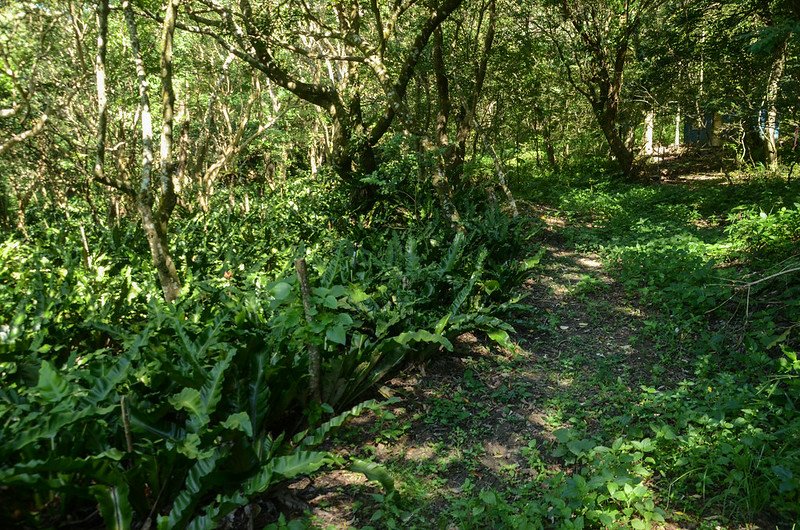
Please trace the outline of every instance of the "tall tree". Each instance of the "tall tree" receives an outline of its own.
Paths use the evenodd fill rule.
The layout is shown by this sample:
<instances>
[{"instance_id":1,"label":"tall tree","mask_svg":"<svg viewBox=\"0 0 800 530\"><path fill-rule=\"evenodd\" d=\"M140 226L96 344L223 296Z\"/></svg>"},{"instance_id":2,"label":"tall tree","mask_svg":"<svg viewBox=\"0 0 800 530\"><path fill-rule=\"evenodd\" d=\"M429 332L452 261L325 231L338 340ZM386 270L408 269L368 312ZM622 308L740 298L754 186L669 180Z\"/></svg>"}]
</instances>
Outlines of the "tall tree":
<instances>
[{"instance_id":1,"label":"tall tree","mask_svg":"<svg viewBox=\"0 0 800 530\"><path fill-rule=\"evenodd\" d=\"M169 248L168 223L177 201L173 179L175 166L172 157L172 132L174 113L173 64L173 41L179 0L166 0L160 45L160 73L162 89L162 127L160 151L160 194L157 207L152 188L152 176L154 159L152 118L149 99L147 76L142 55L136 20L130 0L123 0L122 7L125 15L138 82L139 110L141 116L142 150L141 176L136 196L136 204L165 299L170 302L179 296L181 286L177 271Z\"/></svg>"},{"instance_id":2,"label":"tall tree","mask_svg":"<svg viewBox=\"0 0 800 530\"><path fill-rule=\"evenodd\" d=\"M376 146L390 128L396 116L403 108L408 87L423 52L435 30L462 4L463 0L443 0L422 5L412 0L387 3L351 0L331 4L294 0L281 5L265 1L240 0L234 5L212 0L197 0L190 7L188 14L195 24L186 28L212 37L232 53L263 73L277 85L326 112L335 126L332 141L332 162L337 173L347 183L359 185L357 173L369 174L377 168Z\"/></svg>"},{"instance_id":3,"label":"tall tree","mask_svg":"<svg viewBox=\"0 0 800 530\"><path fill-rule=\"evenodd\" d=\"M635 152L626 139L627 131L620 122L624 77L634 39L640 30L644 17L659 0L620 0L608 2L597 0L560 0L550 4L558 17L554 22L551 18L547 31L563 64L566 77L571 86L586 98L592 109L597 122L620 169L628 177L634 176Z\"/></svg>"}]
</instances>

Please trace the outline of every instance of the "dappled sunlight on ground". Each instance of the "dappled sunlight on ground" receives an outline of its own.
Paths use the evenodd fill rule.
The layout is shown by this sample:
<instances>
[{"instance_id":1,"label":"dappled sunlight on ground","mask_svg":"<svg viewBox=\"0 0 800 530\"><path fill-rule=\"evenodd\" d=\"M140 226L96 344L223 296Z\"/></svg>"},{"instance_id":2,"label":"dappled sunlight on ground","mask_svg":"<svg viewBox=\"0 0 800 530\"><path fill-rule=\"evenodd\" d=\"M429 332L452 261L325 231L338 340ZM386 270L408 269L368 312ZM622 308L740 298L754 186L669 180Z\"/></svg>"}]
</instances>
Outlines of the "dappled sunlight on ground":
<instances>
[{"instance_id":1,"label":"dappled sunlight on ground","mask_svg":"<svg viewBox=\"0 0 800 530\"><path fill-rule=\"evenodd\" d=\"M620 267L630 264L640 246L655 245L660 264L682 266L666 242L677 247L690 266L696 255L700 264L724 238L725 213L748 199L748 189L762 185L757 182L742 182L734 190L726 173L694 172L691 159L686 166L675 165L664 180L668 183L611 190L602 197L609 202L598 208L587 195L576 209L589 208L570 219L550 206L519 202L545 224L537 239L546 252L534 276L523 284L522 308L507 320L516 328L514 352L501 349L480 334L465 334L455 339L455 357L444 353L423 365L408 368L385 383L386 394L400 398L383 413L371 414L336 442L343 454L376 459L392 471L402 495L415 510L410 516L416 527L459 528L449 519L455 504L472 502L484 491L504 491L517 503L519 489L548 487L537 481L560 472L569 478L595 465L586 477L611 473L606 467L622 465L604 452L614 442L629 444L627 456L638 454L639 445L659 438L669 449L658 458L678 460L684 456L695 467L713 459L754 459L748 465L758 468L761 456L734 443L734 416L753 413L735 408L736 394L718 395L716 385L699 384L698 367L684 358L696 337L684 330L684 323L667 319L652 307L640 302L632 288L621 283ZM710 479L678 462L678 479L655 475L642 475L658 506L672 508L671 521L656 528L735 528L721 523L732 513L758 521L759 515L742 498L725 498L721 508L705 509L717 500L704 492L734 479L724 474ZM370 509L354 508L323 520L337 528L370 524L370 516L383 507L368 496L380 491L374 483L357 483L357 499ZM686 491L700 491L674 503L671 491L691 480ZM574 432L574 454L564 453L565 431ZM753 522L738 528L772 528L776 525ZM623 226L627 235L619 240L608 237ZM686 438L673 443L681 421ZM695 514L679 511L694 504ZM608 248L623 249L609 258ZM633 266L645 269L649 265L633 261ZM657 470L655 460L644 467ZM640 424L634 428L631 423L636 415Z\"/></svg>"},{"instance_id":2,"label":"dappled sunlight on ground","mask_svg":"<svg viewBox=\"0 0 800 530\"><path fill-rule=\"evenodd\" d=\"M637 388L647 375L646 344L631 345L633 336L647 314L644 309L631 304L605 270L598 254L563 250L551 234L545 234L545 245L549 252L534 280L526 283L525 300L536 310L519 314L516 321L518 350L514 352L501 351L474 334L465 334L454 341L459 357L443 356L419 367L411 367L385 384L391 395L401 398L400 404L389 407L390 419L371 416L348 434L342 445L344 454L371 456L405 475L397 477L407 496L429 487L420 484L440 481L451 495L457 495L466 479L478 487L491 487L538 475L524 456L535 447L552 445L556 440L554 432L569 422L572 407L580 407L603 392L595 385L604 380L591 371L606 370L608 383ZM347 526L354 516L363 525L357 514L340 514L345 519L335 522L327 510L324 520L337 527ZM558 470L559 462L545 458L545 465ZM430 509L435 510L438 500L427 498ZM363 488L364 493L378 491L371 484ZM599 421L588 415L589 424ZM593 365L597 362L606 363L602 368Z\"/></svg>"}]
</instances>

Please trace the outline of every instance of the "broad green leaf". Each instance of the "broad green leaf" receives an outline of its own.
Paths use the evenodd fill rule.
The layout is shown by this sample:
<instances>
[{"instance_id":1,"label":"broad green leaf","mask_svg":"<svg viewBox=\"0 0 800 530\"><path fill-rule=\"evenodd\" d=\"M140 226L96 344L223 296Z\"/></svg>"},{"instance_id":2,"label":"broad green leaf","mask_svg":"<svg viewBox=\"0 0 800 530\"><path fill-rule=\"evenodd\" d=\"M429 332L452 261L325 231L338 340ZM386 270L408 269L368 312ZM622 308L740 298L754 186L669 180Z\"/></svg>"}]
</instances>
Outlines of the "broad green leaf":
<instances>
[{"instance_id":1,"label":"broad green leaf","mask_svg":"<svg viewBox=\"0 0 800 530\"><path fill-rule=\"evenodd\" d=\"M487 332L489 338L502 347L506 349L513 350L514 346L507 331L499 329Z\"/></svg>"},{"instance_id":2,"label":"broad green leaf","mask_svg":"<svg viewBox=\"0 0 800 530\"><path fill-rule=\"evenodd\" d=\"M132 510L128 500L128 486L123 481L120 484L112 486L102 485L97 485L91 486L90 490L98 502L98 506L106 526L110 530L127 530L131 528Z\"/></svg>"},{"instance_id":3,"label":"broad green leaf","mask_svg":"<svg viewBox=\"0 0 800 530\"><path fill-rule=\"evenodd\" d=\"M277 301L282 301L289 297L292 291L292 286L287 282L277 282L270 290L272 295Z\"/></svg>"},{"instance_id":4,"label":"broad green leaf","mask_svg":"<svg viewBox=\"0 0 800 530\"><path fill-rule=\"evenodd\" d=\"M169 530L183 527L194 512L195 506L200 502L203 489L203 480L215 471L220 455L218 451L211 456L204 459L197 460L188 473L184 488L177 496L168 515L158 517L158 530Z\"/></svg>"},{"instance_id":5,"label":"broad green leaf","mask_svg":"<svg viewBox=\"0 0 800 530\"><path fill-rule=\"evenodd\" d=\"M497 498L496 494L492 491L488 490L482 490L479 495L480 499L488 506L495 506L497 503Z\"/></svg>"},{"instance_id":6,"label":"broad green leaf","mask_svg":"<svg viewBox=\"0 0 800 530\"><path fill-rule=\"evenodd\" d=\"M198 408L194 415L190 419L187 424L187 428L193 432L197 432L209 422L210 415L214 412L221 397L222 387L224 379L224 374L231 362L236 352L230 349L225 358L219 361L212 370L207 381L200 390L200 396Z\"/></svg>"},{"instance_id":7,"label":"broad green leaf","mask_svg":"<svg viewBox=\"0 0 800 530\"><path fill-rule=\"evenodd\" d=\"M537 266L540 262L545 253L545 249L543 248L538 251L536 255L523 261L522 266L522 271L527 271Z\"/></svg>"},{"instance_id":8,"label":"broad green leaf","mask_svg":"<svg viewBox=\"0 0 800 530\"><path fill-rule=\"evenodd\" d=\"M44 415L32 415L24 421L25 425L17 439L13 442L12 447L18 450L32 443L45 438L52 439L65 427L91 416L99 416L108 414L119 406L115 404L104 407L89 406L78 410L72 409L54 412Z\"/></svg>"},{"instance_id":9,"label":"broad green leaf","mask_svg":"<svg viewBox=\"0 0 800 530\"><path fill-rule=\"evenodd\" d=\"M360 303L365 301L370 298L368 294L362 289L356 285L352 285L350 288L350 293L349 298L352 302L356 303Z\"/></svg>"},{"instance_id":10,"label":"broad green leaf","mask_svg":"<svg viewBox=\"0 0 800 530\"><path fill-rule=\"evenodd\" d=\"M570 441L574 436L574 432L570 429L562 428L554 431L553 434L559 442L565 444Z\"/></svg>"},{"instance_id":11,"label":"broad green leaf","mask_svg":"<svg viewBox=\"0 0 800 530\"><path fill-rule=\"evenodd\" d=\"M637 518L630 521L631 527L635 530L646 530L647 526L647 524L642 520Z\"/></svg>"},{"instance_id":12,"label":"broad green leaf","mask_svg":"<svg viewBox=\"0 0 800 530\"><path fill-rule=\"evenodd\" d=\"M411 341L421 342L436 343L441 345L449 351L453 351L453 346L451 342L442 335L431 333L425 330L420 330L412 332L404 332L393 339L401 345L406 345Z\"/></svg>"},{"instance_id":13,"label":"broad green leaf","mask_svg":"<svg viewBox=\"0 0 800 530\"><path fill-rule=\"evenodd\" d=\"M501 287L500 283L496 280L488 280L482 283L485 291L489 294L491 294L497 290Z\"/></svg>"},{"instance_id":14,"label":"broad green leaf","mask_svg":"<svg viewBox=\"0 0 800 530\"><path fill-rule=\"evenodd\" d=\"M448 314L441 318L437 323L434 329L434 333L438 335L443 335L444 331L448 324L452 315L448 313Z\"/></svg>"},{"instance_id":15,"label":"broad green leaf","mask_svg":"<svg viewBox=\"0 0 800 530\"><path fill-rule=\"evenodd\" d=\"M351 417L359 416L363 412L367 410L374 411L380 409L381 405L374 400L370 400L359 404L329 420L321 425L309 434L305 431L301 432L293 438L293 442L300 445L301 448L309 448L317 446L323 442L330 431L342 425Z\"/></svg>"},{"instance_id":16,"label":"broad green leaf","mask_svg":"<svg viewBox=\"0 0 800 530\"><path fill-rule=\"evenodd\" d=\"M354 459L349 466L351 471L361 473L369 479L380 483L386 493L390 493L394 491L394 481L386 468L378 463L365 461L358 459Z\"/></svg>"},{"instance_id":17,"label":"broad green leaf","mask_svg":"<svg viewBox=\"0 0 800 530\"><path fill-rule=\"evenodd\" d=\"M70 385L67 382L50 363L46 361L42 361L39 373L39 378L37 386L40 395L51 402L57 402L61 400L71 393Z\"/></svg>"},{"instance_id":18,"label":"broad green leaf","mask_svg":"<svg viewBox=\"0 0 800 530\"><path fill-rule=\"evenodd\" d=\"M337 325L330 327L326 330L326 339L337 344L346 345L346 332L344 328L341 324L337 324Z\"/></svg>"},{"instance_id":19,"label":"broad green leaf","mask_svg":"<svg viewBox=\"0 0 800 530\"><path fill-rule=\"evenodd\" d=\"M250 419L246 411L232 414L223 422L222 426L228 429L235 430L239 430L250 436L254 435Z\"/></svg>"},{"instance_id":20,"label":"broad green leaf","mask_svg":"<svg viewBox=\"0 0 800 530\"><path fill-rule=\"evenodd\" d=\"M168 402L178 410L184 409L193 413L194 414L199 414L201 407L201 398L199 390L192 388L184 388L179 393L168 398Z\"/></svg>"},{"instance_id":21,"label":"broad green leaf","mask_svg":"<svg viewBox=\"0 0 800 530\"><path fill-rule=\"evenodd\" d=\"M188 433L180 442L177 448L178 452L190 459L197 460L209 458L214 452L213 446L207 446L204 448L201 447L202 441L200 437L197 433Z\"/></svg>"},{"instance_id":22,"label":"broad green leaf","mask_svg":"<svg viewBox=\"0 0 800 530\"><path fill-rule=\"evenodd\" d=\"M273 478L274 474L273 469L273 462L270 460L260 468L258 472L245 482L242 486L245 495L249 496L266 491L273 483Z\"/></svg>"},{"instance_id":23,"label":"broad green leaf","mask_svg":"<svg viewBox=\"0 0 800 530\"><path fill-rule=\"evenodd\" d=\"M127 377L130 367L130 362L126 357L121 357L110 371L103 376L97 379L96 383L89 392L85 399L86 405L90 406L94 406L98 405L109 396L114 389Z\"/></svg>"},{"instance_id":24,"label":"broad green leaf","mask_svg":"<svg viewBox=\"0 0 800 530\"><path fill-rule=\"evenodd\" d=\"M338 303L336 298L332 295L328 295L324 297L322 305L327 308L334 309L338 308Z\"/></svg>"},{"instance_id":25,"label":"broad green leaf","mask_svg":"<svg viewBox=\"0 0 800 530\"><path fill-rule=\"evenodd\" d=\"M274 474L278 475L283 479L290 479L300 475L309 475L325 465L335 462L336 460L333 455L327 452L313 451L297 451L289 455L277 457L273 458L273 470Z\"/></svg>"}]
</instances>

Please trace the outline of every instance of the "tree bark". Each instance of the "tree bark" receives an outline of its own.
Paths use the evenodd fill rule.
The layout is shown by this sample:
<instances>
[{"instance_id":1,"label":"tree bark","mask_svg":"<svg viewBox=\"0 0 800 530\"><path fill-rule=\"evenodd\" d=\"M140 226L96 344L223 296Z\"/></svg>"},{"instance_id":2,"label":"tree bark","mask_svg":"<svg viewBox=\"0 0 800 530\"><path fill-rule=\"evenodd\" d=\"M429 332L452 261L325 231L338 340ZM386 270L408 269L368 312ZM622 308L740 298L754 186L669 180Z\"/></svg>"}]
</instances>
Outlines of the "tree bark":
<instances>
[{"instance_id":1,"label":"tree bark","mask_svg":"<svg viewBox=\"0 0 800 530\"><path fill-rule=\"evenodd\" d=\"M764 150L765 164L771 169L776 169L778 164L778 155L776 139L777 131L777 101L779 94L779 85L782 78L786 60L789 40L789 35L779 42L773 54L764 100L762 106L766 113L764 132Z\"/></svg>"},{"instance_id":2,"label":"tree bark","mask_svg":"<svg viewBox=\"0 0 800 530\"><path fill-rule=\"evenodd\" d=\"M438 110L435 127L436 146L437 150L436 167L432 180L432 184L439 200L441 206L449 218L453 226L463 228L459 212L452 199L452 188L448 179L449 165L452 160L452 149L448 136L448 126L450 117L451 107L449 88L449 83L444 62L443 43L443 31L438 27L434 35L432 60L436 83L438 102Z\"/></svg>"},{"instance_id":3,"label":"tree bark","mask_svg":"<svg viewBox=\"0 0 800 530\"><path fill-rule=\"evenodd\" d=\"M313 342L309 342L308 347L309 377L309 393L313 401L318 404L321 403L321 359L319 351L317 347ZM308 282L307 267L304 259L300 258L295 261L295 267L301 291L301 298L304 310L305 318L309 326L313 325L313 308L311 304L311 290Z\"/></svg>"},{"instance_id":4,"label":"tree bark","mask_svg":"<svg viewBox=\"0 0 800 530\"><path fill-rule=\"evenodd\" d=\"M10 228L9 209L9 192L6 177L0 174L0 229L5 229Z\"/></svg>"},{"instance_id":5,"label":"tree bark","mask_svg":"<svg viewBox=\"0 0 800 530\"><path fill-rule=\"evenodd\" d=\"M161 40L160 74L162 89L162 124L160 144L160 175L161 193L158 208L158 220L162 232L166 235L168 231L168 223L177 201L174 183L174 177L176 166L173 157L173 136L175 109L175 94L173 84L173 44L179 0L167 0Z\"/></svg>"},{"instance_id":6,"label":"tree bark","mask_svg":"<svg viewBox=\"0 0 800 530\"><path fill-rule=\"evenodd\" d=\"M180 294L181 285L173 260L169 251L167 224L163 221L161 212L154 213L154 199L151 187L154 154L153 149L153 133L147 81L134 14L130 0L123 0L122 5L131 43L131 49L136 67L142 132L142 157L141 178L136 198L136 205L142 221L142 226L148 241L154 265L156 269L166 302L173 302ZM162 36L162 47L167 42L170 46L170 55L167 59L162 48L162 83L164 74L163 65L164 61L171 61L171 41L176 19L176 0L168 0L167 11L164 22L164 30ZM164 174L162 169L162 193L164 190Z\"/></svg>"},{"instance_id":7,"label":"tree bark","mask_svg":"<svg viewBox=\"0 0 800 530\"><path fill-rule=\"evenodd\" d=\"M95 71L98 111L97 134L94 170L95 177L100 180L105 180L104 168L105 164L105 159L108 109L107 108L106 77L106 59L109 9L109 0L98 0L96 11L96 20L98 28L97 45L97 51L95 61Z\"/></svg>"},{"instance_id":8,"label":"tree bark","mask_svg":"<svg viewBox=\"0 0 800 530\"><path fill-rule=\"evenodd\" d=\"M645 126L643 142L643 146L644 154L649 156L653 154L653 142L654 124L655 118L654 111L651 109L647 111L645 118Z\"/></svg>"},{"instance_id":9,"label":"tree bark","mask_svg":"<svg viewBox=\"0 0 800 530\"><path fill-rule=\"evenodd\" d=\"M0 145L0 157L10 150L15 146L39 134L43 131L46 124L49 118L49 117L46 113L37 119L32 128L19 134L11 135L10 138Z\"/></svg>"},{"instance_id":10,"label":"tree bark","mask_svg":"<svg viewBox=\"0 0 800 530\"><path fill-rule=\"evenodd\" d=\"M595 115L602 132L607 141L612 154L624 176L628 178L633 177L633 172L634 154L628 147L625 140L621 135L619 130L615 111L610 110L601 103L595 107Z\"/></svg>"},{"instance_id":11,"label":"tree bark","mask_svg":"<svg viewBox=\"0 0 800 530\"><path fill-rule=\"evenodd\" d=\"M712 119L712 128L710 136L710 143L712 147L722 147L722 135L721 137L722 127L723 123L722 116L719 112L714 112Z\"/></svg>"}]
</instances>

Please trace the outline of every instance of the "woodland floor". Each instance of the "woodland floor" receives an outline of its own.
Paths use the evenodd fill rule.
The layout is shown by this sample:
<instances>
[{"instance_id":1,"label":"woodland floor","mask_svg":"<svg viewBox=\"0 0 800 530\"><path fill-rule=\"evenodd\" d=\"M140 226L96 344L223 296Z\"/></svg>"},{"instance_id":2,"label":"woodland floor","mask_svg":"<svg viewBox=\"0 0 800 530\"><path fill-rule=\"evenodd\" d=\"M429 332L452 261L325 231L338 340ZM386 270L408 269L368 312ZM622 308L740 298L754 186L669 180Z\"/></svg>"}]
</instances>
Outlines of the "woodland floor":
<instances>
[{"instance_id":1,"label":"woodland floor","mask_svg":"<svg viewBox=\"0 0 800 530\"><path fill-rule=\"evenodd\" d=\"M339 443L343 454L369 458L389 466L407 503L418 509L404 514L415 527L427 520L434 528L455 497L472 494L486 488L502 489L533 477L539 472L528 464L533 451L548 461L546 447L554 441L553 430L566 426L578 415L592 424L602 415L625 413L608 409L620 403L607 394L620 384L630 389L650 381L652 364L648 359L649 344L641 338L646 315L605 270L597 254L565 249L558 230L563 220L544 215L546 226L542 240L546 251L537 276L525 283L523 304L530 304L530 311L519 312L513 321L517 351L503 351L484 338L468 334L459 337L455 355L445 355L422 366L413 366L385 384L380 393L401 399L382 414L356 418ZM340 470L293 484L294 497L306 501L316 527L356 528L381 522L371 521L380 489L367 484L363 475ZM682 373L663 374L661 386L682 379ZM559 466L554 459L548 466Z\"/></svg>"},{"instance_id":2,"label":"woodland floor","mask_svg":"<svg viewBox=\"0 0 800 530\"><path fill-rule=\"evenodd\" d=\"M527 306L508 319L517 331L511 338L518 346L515 351L503 350L484 338L469 334L459 337L455 354L446 354L423 365L411 366L380 388L382 396L399 398L381 413L355 418L334 444L345 455L373 460L385 465L395 479L402 504L386 502L380 487L356 473L336 471L292 483L283 511L305 512L302 524L322 528L458 528L453 515L475 508L469 501L488 491L502 492L513 503L515 487L534 481L539 474L561 470L570 473L563 461L551 456L555 430L579 424L589 434L613 431L624 434L624 425L610 428L604 420L623 417L636 405L636 397L643 384L658 390L672 389L692 375L683 371L679 350L668 369L658 364L658 345L651 342L653 322L659 321L617 282L598 254L578 249L563 237L567 222L554 211L531 205L544 224L536 240L546 251L535 275L524 285L522 303ZM667 510L667 522L662 528L715 528L714 515L704 521L676 510ZM686 176L675 175L662 185L691 185ZM750 524L739 528L776 528L772 525ZM725 174L711 175L721 184Z\"/></svg>"}]
</instances>

